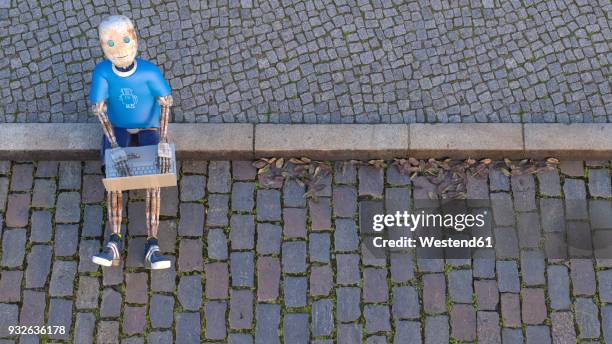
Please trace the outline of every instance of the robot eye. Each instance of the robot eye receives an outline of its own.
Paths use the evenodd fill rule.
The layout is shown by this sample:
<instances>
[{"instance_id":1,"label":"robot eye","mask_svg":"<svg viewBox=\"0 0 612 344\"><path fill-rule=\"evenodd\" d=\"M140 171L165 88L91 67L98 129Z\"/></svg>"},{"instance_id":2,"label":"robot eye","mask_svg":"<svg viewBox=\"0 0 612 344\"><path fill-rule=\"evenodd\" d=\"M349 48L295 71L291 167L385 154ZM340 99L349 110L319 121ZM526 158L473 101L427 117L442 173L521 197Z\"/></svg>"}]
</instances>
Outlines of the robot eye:
<instances>
[{"instance_id":1,"label":"robot eye","mask_svg":"<svg viewBox=\"0 0 612 344\"><path fill-rule=\"evenodd\" d=\"M124 37L123 40L123 42L127 44L128 43L130 42L130 38L128 37Z\"/></svg>"},{"instance_id":2,"label":"robot eye","mask_svg":"<svg viewBox=\"0 0 612 344\"><path fill-rule=\"evenodd\" d=\"M115 41L110 40L109 39L107 43L109 47L113 47L115 43L113 42Z\"/></svg>"}]
</instances>

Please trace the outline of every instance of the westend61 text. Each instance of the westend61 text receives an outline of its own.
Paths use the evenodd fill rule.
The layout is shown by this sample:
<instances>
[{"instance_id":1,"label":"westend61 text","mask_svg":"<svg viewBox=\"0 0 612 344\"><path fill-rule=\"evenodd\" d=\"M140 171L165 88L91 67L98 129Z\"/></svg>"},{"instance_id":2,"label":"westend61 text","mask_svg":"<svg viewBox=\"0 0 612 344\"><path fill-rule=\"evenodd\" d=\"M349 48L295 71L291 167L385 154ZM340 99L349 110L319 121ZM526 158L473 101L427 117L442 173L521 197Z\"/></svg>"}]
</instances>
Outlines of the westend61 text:
<instances>
[{"instance_id":1,"label":"westend61 text","mask_svg":"<svg viewBox=\"0 0 612 344\"><path fill-rule=\"evenodd\" d=\"M492 237L473 237L470 239L454 239L452 238L438 239L434 237L420 237L414 238L406 237L402 237L398 239L386 239L377 236L372 239L373 246L379 248L493 248Z\"/></svg>"}]
</instances>

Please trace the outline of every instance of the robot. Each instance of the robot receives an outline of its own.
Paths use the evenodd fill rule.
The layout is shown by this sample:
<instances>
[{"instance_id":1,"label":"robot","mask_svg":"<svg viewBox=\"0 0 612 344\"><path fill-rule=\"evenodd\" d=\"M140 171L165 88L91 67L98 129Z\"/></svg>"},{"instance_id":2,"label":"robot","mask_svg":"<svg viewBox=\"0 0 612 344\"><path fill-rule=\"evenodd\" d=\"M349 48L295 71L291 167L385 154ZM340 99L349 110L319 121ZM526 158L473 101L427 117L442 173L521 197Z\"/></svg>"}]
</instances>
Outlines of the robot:
<instances>
[{"instance_id":1,"label":"robot","mask_svg":"<svg viewBox=\"0 0 612 344\"><path fill-rule=\"evenodd\" d=\"M129 176L128 157L123 148L129 146L131 141L137 140L138 145L158 145L157 162L161 174L169 171L171 162L170 148L167 138L167 131L170 109L173 102L170 88L158 67L148 61L136 57L138 45L135 27L130 19L122 15L112 15L102 20L98 28L100 43L106 59L98 64L93 71L90 96L93 112L101 123L104 134L102 142L102 160L104 165L104 152L110 148L111 161L122 176ZM108 213L108 220L112 232L102 251L91 258L94 263L104 266L115 266L119 264L123 247L121 230L123 199L123 191L107 191ZM147 242L145 246L145 266L154 269L165 269L171 267L171 260L160 254L157 238L160 207L160 187L146 189L146 223L148 234Z\"/></svg>"}]
</instances>

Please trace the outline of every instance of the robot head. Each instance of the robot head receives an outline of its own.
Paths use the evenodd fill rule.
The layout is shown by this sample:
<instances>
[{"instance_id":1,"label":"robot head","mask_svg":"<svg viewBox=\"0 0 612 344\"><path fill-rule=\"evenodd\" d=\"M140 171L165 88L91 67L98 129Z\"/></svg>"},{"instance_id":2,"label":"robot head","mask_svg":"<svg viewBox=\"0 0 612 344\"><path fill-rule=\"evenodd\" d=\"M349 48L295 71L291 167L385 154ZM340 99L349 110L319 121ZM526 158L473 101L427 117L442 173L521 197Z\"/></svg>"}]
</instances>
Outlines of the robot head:
<instances>
[{"instance_id":1,"label":"robot head","mask_svg":"<svg viewBox=\"0 0 612 344\"><path fill-rule=\"evenodd\" d=\"M122 15L113 15L104 19L99 25L98 29L100 41L105 57L109 59L115 67L125 68L129 66L134 62L137 52L137 38L134 26L130 19Z\"/></svg>"}]
</instances>

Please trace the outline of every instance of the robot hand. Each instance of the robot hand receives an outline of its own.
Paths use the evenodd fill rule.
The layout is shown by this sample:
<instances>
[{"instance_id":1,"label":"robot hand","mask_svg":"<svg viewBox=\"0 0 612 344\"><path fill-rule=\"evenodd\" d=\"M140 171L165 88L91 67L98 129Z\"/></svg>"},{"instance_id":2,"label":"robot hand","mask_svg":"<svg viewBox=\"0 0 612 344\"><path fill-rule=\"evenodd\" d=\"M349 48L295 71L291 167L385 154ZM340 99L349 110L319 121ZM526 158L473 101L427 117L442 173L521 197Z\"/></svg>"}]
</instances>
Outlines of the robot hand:
<instances>
[{"instance_id":1,"label":"robot hand","mask_svg":"<svg viewBox=\"0 0 612 344\"><path fill-rule=\"evenodd\" d=\"M160 173L170 173L171 159L172 157L170 145L166 142L160 142L158 145L158 158L157 160Z\"/></svg>"},{"instance_id":2,"label":"robot hand","mask_svg":"<svg viewBox=\"0 0 612 344\"><path fill-rule=\"evenodd\" d=\"M112 161L116 169L121 176L127 176L131 175L127 161L128 161L128 157L125 151L120 147L113 147L110 152Z\"/></svg>"}]
</instances>

